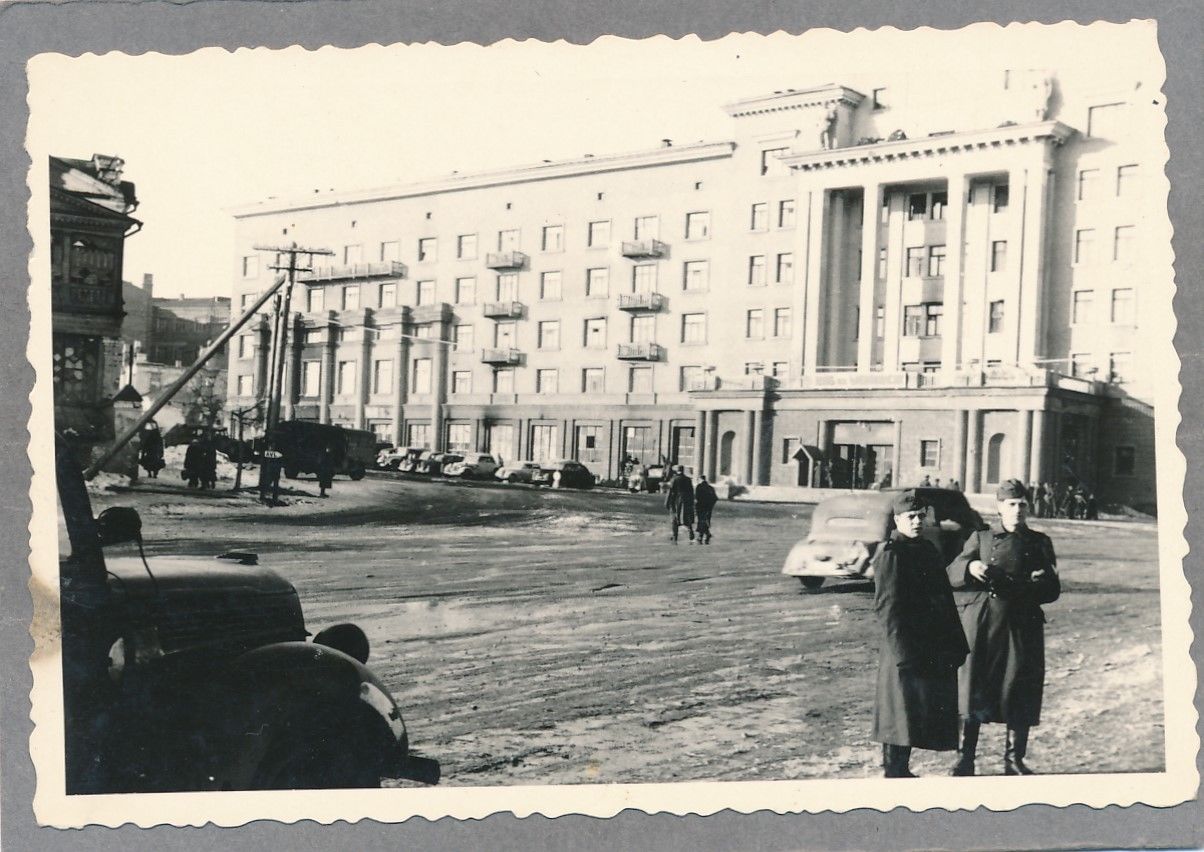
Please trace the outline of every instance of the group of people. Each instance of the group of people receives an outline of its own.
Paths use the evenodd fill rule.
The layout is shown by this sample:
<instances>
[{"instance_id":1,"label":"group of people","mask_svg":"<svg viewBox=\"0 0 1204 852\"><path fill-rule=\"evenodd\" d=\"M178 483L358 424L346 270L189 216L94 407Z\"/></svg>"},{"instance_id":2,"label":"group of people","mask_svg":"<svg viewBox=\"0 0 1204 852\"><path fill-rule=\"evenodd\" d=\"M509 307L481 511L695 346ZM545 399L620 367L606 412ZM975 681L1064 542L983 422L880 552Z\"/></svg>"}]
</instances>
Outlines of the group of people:
<instances>
[{"instance_id":1,"label":"group of people","mask_svg":"<svg viewBox=\"0 0 1204 852\"><path fill-rule=\"evenodd\" d=\"M188 445L185 455L182 473L182 478L186 480L189 488L199 488L210 491L216 487L217 473L217 445L210 436L202 436Z\"/></svg>"},{"instance_id":2,"label":"group of people","mask_svg":"<svg viewBox=\"0 0 1204 852\"><path fill-rule=\"evenodd\" d=\"M919 483L919 487L925 487L944 488L948 490L961 491L963 490L961 483L957 479L951 478L943 485L940 477L937 477L933 480L926 474Z\"/></svg>"},{"instance_id":3,"label":"group of people","mask_svg":"<svg viewBox=\"0 0 1204 852\"><path fill-rule=\"evenodd\" d=\"M1037 518L1059 518L1093 520L1098 519L1098 507L1096 499L1092 492L1080 485L1061 485L1056 487L1047 482L1039 483L1030 483L1028 487L1029 501L1029 511Z\"/></svg>"},{"instance_id":4,"label":"group of people","mask_svg":"<svg viewBox=\"0 0 1204 852\"><path fill-rule=\"evenodd\" d=\"M671 540L675 545L679 540L679 531L682 526L686 528L689 541L696 541L701 545L709 545L712 539L711 522L714 507L718 500L717 494L705 475L700 476L696 486L686 474L683 465L677 465L672 468L672 474L666 489L665 505L670 515L671 531ZM697 523L697 538L694 532Z\"/></svg>"},{"instance_id":5,"label":"group of people","mask_svg":"<svg viewBox=\"0 0 1204 852\"><path fill-rule=\"evenodd\" d=\"M1039 724L1044 680L1044 616L1041 606L1055 601L1062 592L1051 539L1027 526L1030 495L1023 482L1013 479L1001 484L996 493L999 528L973 532L956 558L947 565L935 545L920 535L930 505L919 491L902 491L892 502L895 531L875 557L875 611L882 632L872 738L883 745L883 767L887 778L913 778L909 765L912 748L960 752L950 774L960 776L974 775L981 724L1006 724L1004 765L1006 775L1032 775L1026 761L1030 729Z\"/></svg>"}]
</instances>

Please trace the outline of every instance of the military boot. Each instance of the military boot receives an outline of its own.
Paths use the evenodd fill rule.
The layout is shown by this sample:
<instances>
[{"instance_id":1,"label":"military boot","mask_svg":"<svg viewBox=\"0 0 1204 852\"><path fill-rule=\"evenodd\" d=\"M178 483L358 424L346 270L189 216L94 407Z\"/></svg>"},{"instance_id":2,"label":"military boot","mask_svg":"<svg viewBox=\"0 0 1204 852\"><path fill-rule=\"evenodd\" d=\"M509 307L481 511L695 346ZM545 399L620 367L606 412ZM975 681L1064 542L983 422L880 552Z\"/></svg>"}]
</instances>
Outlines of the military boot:
<instances>
[{"instance_id":1,"label":"military boot","mask_svg":"<svg viewBox=\"0 0 1204 852\"><path fill-rule=\"evenodd\" d=\"M976 751L979 737L980 723L972 720L966 720L963 725L962 742L959 752L959 758L950 771L951 776L959 777L974 776L975 772Z\"/></svg>"},{"instance_id":2,"label":"military boot","mask_svg":"<svg viewBox=\"0 0 1204 852\"><path fill-rule=\"evenodd\" d=\"M1005 753L1005 775L1031 775L1035 774L1024 762L1027 750L1029 727L1019 727L1014 729L1010 727L1007 732L1007 741Z\"/></svg>"},{"instance_id":3,"label":"military boot","mask_svg":"<svg viewBox=\"0 0 1204 852\"><path fill-rule=\"evenodd\" d=\"M910 772L909 763L912 750L910 746L903 746L888 744L883 744L883 760L884 774L886 778L913 778L918 777Z\"/></svg>"}]
</instances>

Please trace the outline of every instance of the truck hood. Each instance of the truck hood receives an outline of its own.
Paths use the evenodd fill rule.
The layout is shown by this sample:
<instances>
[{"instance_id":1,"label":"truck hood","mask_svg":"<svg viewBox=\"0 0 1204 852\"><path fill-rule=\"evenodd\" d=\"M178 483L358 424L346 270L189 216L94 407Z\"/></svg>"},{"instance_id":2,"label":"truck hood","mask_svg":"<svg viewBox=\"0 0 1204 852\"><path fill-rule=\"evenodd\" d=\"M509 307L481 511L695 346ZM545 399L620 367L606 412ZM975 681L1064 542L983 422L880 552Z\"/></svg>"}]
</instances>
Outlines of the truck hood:
<instances>
[{"instance_id":1,"label":"truck hood","mask_svg":"<svg viewBox=\"0 0 1204 852\"><path fill-rule=\"evenodd\" d=\"M106 554L105 561L107 569L116 577L109 582L128 597L158 594L164 595L210 591L236 594L263 595L296 593L294 587L277 573L263 566L239 564L211 557L191 556L148 556L147 561L154 576L152 581L140 557L133 556L113 557Z\"/></svg>"}]
</instances>

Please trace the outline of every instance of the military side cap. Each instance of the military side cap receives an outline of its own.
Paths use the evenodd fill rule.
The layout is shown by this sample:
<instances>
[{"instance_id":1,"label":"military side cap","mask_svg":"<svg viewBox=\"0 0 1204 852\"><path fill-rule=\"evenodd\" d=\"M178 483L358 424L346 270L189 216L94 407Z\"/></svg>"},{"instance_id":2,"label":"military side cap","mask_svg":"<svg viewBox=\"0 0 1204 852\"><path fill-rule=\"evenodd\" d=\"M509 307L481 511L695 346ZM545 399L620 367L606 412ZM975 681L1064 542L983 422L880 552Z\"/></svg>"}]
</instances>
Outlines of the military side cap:
<instances>
[{"instance_id":1,"label":"military side cap","mask_svg":"<svg viewBox=\"0 0 1204 852\"><path fill-rule=\"evenodd\" d=\"M1009 499L1027 499L1028 494L1026 486L1019 479L1011 478L999 484L996 493L996 500L1001 501Z\"/></svg>"},{"instance_id":2,"label":"military side cap","mask_svg":"<svg viewBox=\"0 0 1204 852\"><path fill-rule=\"evenodd\" d=\"M893 514L898 515L914 511L922 511L927 509L930 505L928 501L914 490L909 489L901 492L896 495L892 501L891 506Z\"/></svg>"}]
</instances>

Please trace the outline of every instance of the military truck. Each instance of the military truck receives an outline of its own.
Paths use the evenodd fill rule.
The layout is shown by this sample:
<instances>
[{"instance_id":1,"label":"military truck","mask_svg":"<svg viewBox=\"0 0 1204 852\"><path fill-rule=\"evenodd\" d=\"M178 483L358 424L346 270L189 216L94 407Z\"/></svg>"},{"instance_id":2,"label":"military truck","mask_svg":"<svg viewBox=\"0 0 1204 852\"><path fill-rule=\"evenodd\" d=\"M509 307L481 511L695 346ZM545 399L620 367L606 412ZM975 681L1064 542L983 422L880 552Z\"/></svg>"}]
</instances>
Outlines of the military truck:
<instances>
[{"instance_id":1,"label":"military truck","mask_svg":"<svg viewBox=\"0 0 1204 852\"><path fill-rule=\"evenodd\" d=\"M307 421L292 420L279 423L275 432L274 448L283 454L283 471L288 478L295 478L302 473L318 473L323 451L327 446L333 451L334 473L348 476L353 480L362 479L367 469L375 467L378 450L378 440L372 432Z\"/></svg>"}]
</instances>

